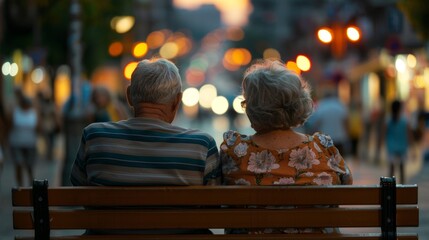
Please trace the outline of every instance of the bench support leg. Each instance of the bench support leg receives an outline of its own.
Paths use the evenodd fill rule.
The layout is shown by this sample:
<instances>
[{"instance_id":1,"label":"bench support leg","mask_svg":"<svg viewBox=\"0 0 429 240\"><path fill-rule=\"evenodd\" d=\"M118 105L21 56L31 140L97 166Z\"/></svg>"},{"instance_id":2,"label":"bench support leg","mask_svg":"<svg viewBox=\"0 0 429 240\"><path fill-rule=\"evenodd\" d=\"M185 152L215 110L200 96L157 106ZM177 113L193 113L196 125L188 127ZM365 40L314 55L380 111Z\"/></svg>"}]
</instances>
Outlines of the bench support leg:
<instances>
[{"instance_id":1,"label":"bench support leg","mask_svg":"<svg viewBox=\"0 0 429 240\"><path fill-rule=\"evenodd\" d=\"M50 229L48 201L48 192L47 194L48 186L48 180L33 180L33 209L34 213L33 220L35 232L35 240L45 240L50 238Z\"/></svg>"},{"instance_id":2,"label":"bench support leg","mask_svg":"<svg viewBox=\"0 0 429 240\"><path fill-rule=\"evenodd\" d=\"M381 226L382 234L382 240L396 240L397 235L396 222L396 182L395 177L380 177L380 185L382 189L381 194L381 200L382 222Z\"/></svg>"}]
</instances>

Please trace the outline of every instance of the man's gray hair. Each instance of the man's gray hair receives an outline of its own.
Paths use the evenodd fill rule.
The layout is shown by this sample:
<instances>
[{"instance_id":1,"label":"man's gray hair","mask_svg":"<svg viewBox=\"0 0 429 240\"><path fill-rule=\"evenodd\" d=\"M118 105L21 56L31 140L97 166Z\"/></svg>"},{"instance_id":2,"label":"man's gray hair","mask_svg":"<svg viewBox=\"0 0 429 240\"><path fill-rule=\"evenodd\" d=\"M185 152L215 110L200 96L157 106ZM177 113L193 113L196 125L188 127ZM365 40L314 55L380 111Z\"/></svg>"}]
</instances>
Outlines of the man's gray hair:
<instances>
[{"instance_id":1,"label":"man's gray hair","mask_svg":"<svg viewBox=\"0 0 429 240\"><path fill-rule=\"evenodd\" d=\"M178 69L175 64L168 60L161 58L153 58L149 60L143 60L139 62L131 77L130 94L130 100L133 105L144 102L149 103L165 104L170 103L174 100L177 94L181 92L182 88L181 78Z\"/></svg>"},{"instance_id":2,"label":"man's gray hair","mask_svg":"<svg viewBox=\"0 0 429 240\"><path fill-rule=\"evenodd\" d=\"M279 129L287 129L301 125L306 121L313 111L313 102L310 92L310 86L299 76L286 68L284 64L279 61L273 60L260 60L248 68L244 74L242 85L246 108L246 113L254 129L258 132L264 132Z\"/></svg>"}]
</instances>

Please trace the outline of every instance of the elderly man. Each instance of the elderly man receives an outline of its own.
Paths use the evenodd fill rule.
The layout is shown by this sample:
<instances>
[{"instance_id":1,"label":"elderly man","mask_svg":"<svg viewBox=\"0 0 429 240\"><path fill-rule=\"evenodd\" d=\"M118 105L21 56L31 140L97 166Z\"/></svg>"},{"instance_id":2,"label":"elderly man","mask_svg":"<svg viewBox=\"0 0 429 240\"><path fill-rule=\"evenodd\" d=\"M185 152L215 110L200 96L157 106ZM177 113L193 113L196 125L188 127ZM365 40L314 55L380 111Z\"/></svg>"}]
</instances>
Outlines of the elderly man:
<instances>
[{"instance_id":1,"label":"elderly man","mask_svg":"<svg viewBox=\"0 0 429 240\"><path fill-rule=\"evenodd\" d=\"M171 124L174 119L182 97L181 87L181 79L177 67L170 61L160 58L140 61L131 78L131 83L127 90L127 100L134 110L135 117L117 122L110 122L94 123L84 128L81 143L72 169L71 178L72 184L76 186L97 185L115 186L160 185L212 185L220 183L221 170L217 147L213 137L201 131L182 128Z\"/></svg>"}]
</instances>

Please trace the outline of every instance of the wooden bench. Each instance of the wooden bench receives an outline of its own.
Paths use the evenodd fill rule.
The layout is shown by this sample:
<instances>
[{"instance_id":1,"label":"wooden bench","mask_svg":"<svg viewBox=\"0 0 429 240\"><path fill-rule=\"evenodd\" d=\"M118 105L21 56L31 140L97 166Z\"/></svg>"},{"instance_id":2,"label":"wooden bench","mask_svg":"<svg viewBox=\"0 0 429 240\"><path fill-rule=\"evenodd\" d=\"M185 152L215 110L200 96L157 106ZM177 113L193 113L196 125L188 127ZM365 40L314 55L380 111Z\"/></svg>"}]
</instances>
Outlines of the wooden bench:
<instances>
[{"instance_id":1,"label":"wooden bench","mask_svg":"<svg viewBox=\"0 0 429 240\"><path fill-rule=\"evenodd\" d=\"M418 239L418 235L413 230L402 227L417 227L419 223L418 201L418 189L416 185L396 185L394 178L381 178L380 185L362 186L330 186L326 187L306 186L198 186L146 187L48 187L47 181L34 181L34 187L21 187L12 189L13 213L13 226L19 232L34 232L34 237L22 236L15 239L191 239L363 239ZM208 228L212 229L235 228L269 228L267 227L292 228L325 227L351 228L352 231L333 234L257 234L173 235L164 234L154 235L131 235L115 236L83 235L74 233L71 237L66 229L166 229L170 228L189 229ZM277 209L246 207L250 205L271 206L295 205L301 208ZM339 205L333 208L319 207L307 207L314 205ZM53 237L52 230L59 230L62 235ZM98 206L110 207L107 209L93 208ZM175 206L170 208L160 208L160 206ZM32 231L20 231L24 229Z\"/></svg>"}]
</instances>

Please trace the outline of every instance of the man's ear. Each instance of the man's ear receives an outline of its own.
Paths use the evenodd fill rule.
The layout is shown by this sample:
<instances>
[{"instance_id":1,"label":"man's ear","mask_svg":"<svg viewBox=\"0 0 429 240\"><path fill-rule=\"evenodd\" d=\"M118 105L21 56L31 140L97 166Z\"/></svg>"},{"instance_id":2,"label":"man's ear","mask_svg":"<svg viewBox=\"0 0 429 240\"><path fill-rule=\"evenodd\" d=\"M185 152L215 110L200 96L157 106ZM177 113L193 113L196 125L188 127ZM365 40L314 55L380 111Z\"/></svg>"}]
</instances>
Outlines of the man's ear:
<instances>
[{"instance_id":1,"label":"man's ear","mask_svg":"<svg viewBox=\"0 0 429 240\"><path fill-rule=\"evenodd\" d=\"M134 107L131 100L130 90L130 86L128 86L126 92L126 97L127 101L130 106Z\"/></svg>"},{"instance_id":2,"label":"man's ear","mask_svg":"<svg viewBox=\"0 0 429 240\"><path fill-rule=\"evenodd\" d=\"M172 107L175 112L178 108L182 99L182 92L178 93L172 106Z\"/></svg>"}]
</instances>

